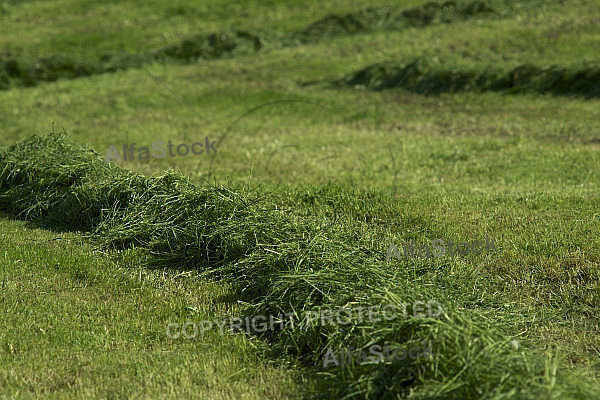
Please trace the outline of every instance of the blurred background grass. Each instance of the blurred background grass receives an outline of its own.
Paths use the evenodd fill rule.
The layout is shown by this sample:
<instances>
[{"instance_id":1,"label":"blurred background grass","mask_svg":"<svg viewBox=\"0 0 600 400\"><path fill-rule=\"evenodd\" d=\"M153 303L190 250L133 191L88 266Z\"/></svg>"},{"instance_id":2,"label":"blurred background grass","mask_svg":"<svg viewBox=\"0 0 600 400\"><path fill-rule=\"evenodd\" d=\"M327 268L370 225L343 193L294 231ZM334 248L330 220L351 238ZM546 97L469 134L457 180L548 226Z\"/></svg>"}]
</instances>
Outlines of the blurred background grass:
<instances>
[{"instance_id":1,"label":"blurred background grass","mask_svg":"<svg viewBox=\"0 0 600 400\"><path fill-rule=\"evenodd\" d=\"M369 87L334 84L381 62L401 68L417 60L447 25L443 21L351 34L321 34L304 43L286 42L293 34L329 21L350 21L369 7L402 10L427 4L423 1L371 2L168 2L3 2L0 8L0 62L31 66L45 56L98 64L104 54L135 57L185 43L189 38L245 29L267 39L259 51L187 60L144 60L142 65L202 115L206 122L138 66L77 79L41 80L26 88L14 79L0 94L0 146L63 127L71 130L70 139L105 156L108 146L136 142L138 148L158 140L178 143L221 139L215 157L192 156L120 163L121 167L152 176L172 167L203 187L208 182L248 184L268 200L265 207L283 211L289 232L270 219L255 228L268 243L280 243L286 254L280 258L251 246L228 272L265 297L244 297L237 282L221 281L217 285L189 265L182 269L150 269L147 248L163 251L159 263L172 266L189 247L184 243L168 252L163 235L148 245L143 225L131 230L116 218L103 237L105 245L139 240L140 245L116 254L117 265L131 275L126 286L144 279L156 286L140 296L144 307L121 310L120 287L104 282L96 290L112 294L102 314L72 331L84 351L101 346L85 332L102 331L109 320L122 327L137 323L144 335L103 332L105 340L130 341L136 350L120 359L123 347L116 346L88 381L82 369L68 369L73 360L65 356L68 317L63 310L56 313L64 346L51 342L37 349L31 320L47 331L46 313L59 303L64 311L81 297L22 299L22 291L65 292L82 279L87 286L119 274L102 261L105 253L93 252L89 260L79 247L64 247L64 263L100 271L99 277L63 274L58 281L46 283L51 256L36 257L34 247L53 242L64 233L47 232L40 243L22 222L2 221L4 289L2 300L13 332L2 335L4 382L14 396L21 392L68 397L80 389L91 396L106 388L107 396L160 395L165 387L178 388L170 394L236 399L247 391L251 398L285 398L294 394L290 382L294 378L306 392L331 393L318 388L310 370L259 369L268 361L254 338L214 339L220 355L205 356L193 343L162 343L165 321L188 307L200 307L213 300L217 308L204 310L207 317L284 308L300 298L315 303L305 286L307 274L338 303L351 294L370 302L372 293L356 289L383 277L393 289L410 295L434 287L460 317L476 315L504 335L517 337L534 353L554 356L553 347L562 347L565 369L598 379L598 199L600 134L598 99L574 94L484 92L471 91L425 95L403 89L373 90ZM440 70L509 72L522 65L570 67L597 61L599 4L591 0L542 2L486 1L495 11L460 18L451 24L424 60ZM500 252L495 258L383 265L388 243L414 240L420 243L440 237L476 239L485 231L496 237ZM309 336L271 338L279 352L289 351L291 338L311 345L313 363L327 344L345 347L343 330L330 332L326 343ZM189 287L157 312L162 320L139 312L156 300L157 290L183 280ZM330 380L332 390L384 382L390 370L368 370L364 382L341 373ZM74 149L40 168L49 173L82 155ZM136 370L146 348L158 340L160 349L148 363ZM144 390L139 375L155 373L158 378ZM408 329L415 340L433 326ZM385 330L378 338L390 338L407 327ZM17 276L19 260L27 260L28 270ZM44 360L46 353L56 355L56 364ZM24 361L28 356L40 361L30 367ZM215 223L228 242L226 226ZM280 276L282 267L293 269L289 276ZM252 226L254 219L230 222ZM75 219L69 229L84 230ZM572 391L572 398L590 398ZM38 207L48 206L40 195ZM250 227L237 234L252 235ZM341 186L323 186L331 180ZM227 371L225 382L216 378Z\"/></svg>"}]
</instances>

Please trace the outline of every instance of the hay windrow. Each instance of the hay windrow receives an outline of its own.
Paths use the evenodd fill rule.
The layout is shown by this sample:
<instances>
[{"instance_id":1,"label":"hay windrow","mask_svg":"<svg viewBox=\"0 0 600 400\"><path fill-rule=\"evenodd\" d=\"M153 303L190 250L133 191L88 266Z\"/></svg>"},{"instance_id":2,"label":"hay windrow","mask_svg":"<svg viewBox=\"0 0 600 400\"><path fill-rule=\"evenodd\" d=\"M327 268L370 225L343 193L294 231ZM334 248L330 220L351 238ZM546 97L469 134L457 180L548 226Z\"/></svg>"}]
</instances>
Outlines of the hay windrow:
<instances>
[{"instance_id":1,"label":"hay windrow","mask_svg":"<svg viewBox=\"0 0 600 400\"><path fill-rule=\"evenodd\" d=\"M440 2L430 2L422 6L411 8L369 8L346 14L333 14L311 24L302 30L288 34L259 28L250 30L233 27L217 32L196 35L183 39L179 44L150 50L136 54L123 53L102 55L98 60L87 60L70 54L55 54L32 59L0 58L0 91L14 87L31 87L43 82L52 82L62 79L72 79L136 68L155 61L164 62L193 63L203 59L207 60L253 53L266 48L277 48L302 44L313 44L331 37L386 30L401 30L409 27L451 22L458 10L462 9L459 19L464 20L474 18L504 18L516 9L537 6L538 2L523 2L503 0L461 2L452 1Z\"/></svg>"},{"instance_id":2,"label":"hay windrow","mask_svg":"<svg viewBox=\"0 0 600 400\"><path fill-rule=\"evenodd\" d=\"M298 192L273 193L249 192L241 187L209 186L196 187L181 175L169 172L160 177L148 178L111 166L91 149L71 143L64 132L30 137L0 152L0 209L16 217L40 223L48 228L82 231L106 249L141 248L147 250L155 266L166 268L190 267L212 272L214 276L231 280L249 303L248 313L264 315L354 304L368 305L389 304L425 299L437 299L444 305L444 315L439 318L406 319L345 325L311 326L300 320L301 329L268 332L262 337L271 347L274 356L295 357L306 370L314 373L318 391L307 395L329 398L353 397L390 399L410 395L415 398L535 398L580 398L592 396L584 382L559 368L556 360L511 345L510 339L470 310L458 310L447 300L453 295L436 286L424 286L405 269L390 269L372 249L356 240L361 230L351 213L344 213L332 223L331 210L314 208L316 192L325 203L336 197L339 211L361 207L351 199L363 196L365 202L373 202L373 194L349 193L346 189L335 186L309 188L313 194ZM340 349L348 345L365 347L375 343L410 346L424 341L433 346L435 356L418 363L413 360L328 369L323 369L323 356L328 348ZM286 205L276 199L292 198Z\"/></svg>"},{"instance_id":3,"label":"hay windrow","mask_svg":"<svg viewBox=\"0 0 600 400\"><path fill-rule=\"evenodd\" d=\"M523 93L527 92L546 93L557 95L582 95L588 98L600 97L600 65L597 61L568 67L521 65L507 72L492 69L484 70L466 69L445 64L436 59L426 58L402 64L382 63L369 66L340 80L333 84L375 90L387 90L399 87L419 94L434 94L472 91L476 92L499 91L510 93Z\"/></svg>"}]
</instances>

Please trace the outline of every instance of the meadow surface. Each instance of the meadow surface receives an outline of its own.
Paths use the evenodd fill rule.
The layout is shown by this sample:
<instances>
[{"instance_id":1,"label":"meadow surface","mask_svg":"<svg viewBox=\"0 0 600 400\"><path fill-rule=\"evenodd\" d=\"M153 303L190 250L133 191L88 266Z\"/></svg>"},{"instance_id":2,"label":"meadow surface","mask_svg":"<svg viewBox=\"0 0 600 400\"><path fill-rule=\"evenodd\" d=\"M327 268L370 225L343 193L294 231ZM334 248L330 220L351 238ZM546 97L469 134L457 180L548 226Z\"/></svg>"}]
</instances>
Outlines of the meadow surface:
<instances>
[{"instance_id":1,"label":"meadow surface","mask_svg":"<svg viewBox=\"0 0 600 400\"><path fill-rule=\"evenodd\" d=\"M0 398L263 398L570 399L600 398L600 57L600 5L594 0L530 1L260 1L2 1L0 9L0 305L4 319L0 334ZM286 329L232 333L215 328L193 338L170 338L167 325L292 312L301 317ZM432 347L432 357L326 366L327 354L349 348L366 350L374 345L409 348L424 343ZM310 322L310 312L405 304L410 318L365 318L347 324ZM427 258L424 246L436 239L470 242L487 237L495 239L496 252ZM432 299L442 304L443 314L419 319L415 303ZM412 242L423 257L390 258L390 247ZM142 157L157 142L163 142L164 158ZM211 153L179 155L196 142Z\"/></svg>"}]
</instances>

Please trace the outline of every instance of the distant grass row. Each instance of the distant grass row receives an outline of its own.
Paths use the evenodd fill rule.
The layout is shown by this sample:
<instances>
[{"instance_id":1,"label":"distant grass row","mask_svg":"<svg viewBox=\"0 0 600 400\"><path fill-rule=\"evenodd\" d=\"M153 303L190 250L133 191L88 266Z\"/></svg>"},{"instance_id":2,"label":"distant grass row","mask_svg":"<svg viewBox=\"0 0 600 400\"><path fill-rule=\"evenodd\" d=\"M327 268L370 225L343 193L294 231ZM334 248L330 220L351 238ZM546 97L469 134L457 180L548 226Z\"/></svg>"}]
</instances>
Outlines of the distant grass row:
<instances>
[{"instance_id":1,"label":"distant grass row","mask_svg":"<svg viewBox=\"0 0 600 400\"><path fill-rule=\"evenodd\" d=\"M311 43L328 37L386 29L399 29L417 24L424 25L442 21L448 22L449 18L456 13L456 2L450 1L442 4L432 2L424 6L405 10L393 10L389 8L377 9L370 8L345 15L333 15L312 24L303 30L289 35L284 35L273 32L256 34L245 31L233 30L203 35L199 35L183 40L180 44L139 54L105 55L97 62L86 60L79 60L63 55L43 57L30 61L6 60L0 71L0 88L7 88L11 82L16 85L32 86L41 81L53 81L59 79L69 79L138 67L154 60L176 60L184 62L194 62L201 58L211 59L259 50L265 46L290 45L294 43ZM480 1L476 1L469 4L464 13L465 16L486 12L492 12L490 8Z\"/></svg>"},{"instance_id":2,"label":"distant grass row","mask_svg":"<svg viewBox=\"0 0 600 400\"><path fill-rule=\"evenodd\" d=\"M484 398L593 398L600 392L582 379L564 371L553 351L545 356L510 343L512 338L502 333L506 326L502 312L492 322L469 310L461 310L444 299L469 297L461 283L449 276L433 285L410 268L393 268L383 262L380 241L369 228L394 215L382 196L375 193L353 193L335 186L299 188L274 192L251 192L235 187L195 186L180 175L171 173L155 178L147 178L108 164L94 151L70 142L63 133L30 137L0 152L0 210L52 229L82 231L109 249L137 249L159 267L194 268L233 282L238 292L249 305L247 315L267 315L296 310L298 314L321 307L366 306L436 299L442 303L445 311L443 318L406 319L331 326L310 326L305 319L299 322L300 329L266 332L262 338L271 344L273 357L288 357L299 361L316 381L314 397L330 398L359 397L383 399L409 395L416 399L437 398L479 399ZM423 342L433 346L434 357L421 360L407 359L390 363L323 369L323 359L328 348L337 350L351 346L363 348L376 344L408 348ZM393 222L408 231L421 224L420 217L408 215Z\"/></svg>"},{"instance_id":3,"label":"distant grass row","mask_svg":"<svg viewBox=\"0 0 600 400\"><path fill-rule=\"evenodd\" d=\"M7 89L14 86L32 87L41 82L62 79L71 79L139 67L154 61L195 62L200 59L205 60L250 53L263 49L315 43L326 38L384 30L399 30L411 27L451 22L460 10L459 20L475 18L504 18L515 10L534 7L538 3L503 0L487 1L474 1L463 3L448 1L442 3L430 2L422 6L405 9L393 8L370 8L342 15L332 15L315 22L302 30L288 34L262 29L250 31L233 28L205 35L197 35L183 40L180 44L135 54L104 54L98 61L88 60L62 54L45 56L34 59L0 59L0 89ZM505 88L519 86L497 83L500 73L464 71L459 67L448 66L441 70L431 71L424 80L422 75L415 75L413 80L418 79L418 84L407 83L413 90L424 93L445 91L454 89L467 90L489 86ZM595 88L589 90L569 89L570 81L552 87L552 93L570 92L595 96L599 81L598 67L588 66L575 72L579 75L585 75L585 81L579 79L576 84L589 84ZM548 70L536 67L523 67L532 87L540 91L546 91ZM374 71L381 71L381 66L377 65L368 68L363 74L371 82ZM389 78L384 84L389 86L396 78ZM549 73L556 75L557 66ZM455 73L447 72L453 70L459 71Z\"/></svg>"},{"instance_id":4,"label":"distant grass row","mask_svg":"<svg viewBox=\"0 0 600 400\"><path fill-rule=\"evenodd\" d=\"M416 93L425 94L464 91L506 91L511 93L528 92L548 93L556 95L583 95L589 98L594 97L600 97L600 65L596 63L590 63L567 67L553 66L540 67L532 65L522 65L508 72L455 68L451 65L441 63L438 59L425 58L420 61L415 60L403 65L385 64L378 64L370 66L342 80L335 82L355 87L379 90L401 87Z\"/></svg>"}]
</instances>

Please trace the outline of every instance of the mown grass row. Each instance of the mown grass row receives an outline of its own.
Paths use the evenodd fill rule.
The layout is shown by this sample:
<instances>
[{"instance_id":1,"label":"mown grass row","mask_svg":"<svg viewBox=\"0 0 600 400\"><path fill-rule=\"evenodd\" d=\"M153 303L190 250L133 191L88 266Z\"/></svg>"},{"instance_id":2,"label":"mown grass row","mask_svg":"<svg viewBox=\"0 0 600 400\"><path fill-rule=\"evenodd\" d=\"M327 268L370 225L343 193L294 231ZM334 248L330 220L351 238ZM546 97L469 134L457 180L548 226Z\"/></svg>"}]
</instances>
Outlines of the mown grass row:
<instances>
[{"instance_id":1,"label":"mown grass row","mask_svg":"<svg viewBox=\"0 0 600 400\"><path fill-rule=\"evenodd\" d=\"M425 26L438 23L450 23L460 10L459 19L464 20L481 17L492 18L503 18L515 10L535 6L529 2L518 2L506 0L498 0L489 2L475 1L460 3L455 1L437 2L430 2L422 6L407 9L393 8L369 8L356 12L340 15L332 15L317 21L300 31L289 34L261 29L251 31L232 28L208 34L203 34L184 39L180 44L133 54L104 54L98 61L81 59L73 55L58 54L40 57L35 59L0 59L0 90L16 86L32 87L41 82L50 82L62 79L71 79L133 68L137 68L154 61L164 62L169 61L188 63L255 52L267 48L275 48L315 43L326 38L347 35L385 30L400 30L415 26Z\"/></svg>"},{"instance_id":2,"label":"mown grass row","mask_svg":"<svg viewBox=\"0 0 600 400\"><path fill-rule=\"evenodd\" d=\"M327 307L335 308L407 303L417 300L435 299L443 303L444 313L441 318L414 318L324 326L309 324L306 319L299 320L296 328L265 332L262 338L270 344L273 357L291 357L307 368L316 383L310 396L318 398L393 398L410 395L414 398L592 398L597 392L581 379L564 371L552 352L545 356L517 346L496 327L468 310L459 310L446 300L449 295L439 286L425 284L406 268L395 269L383 262L384 255L365 244L363 226L355 221L367 203L373 220L389 211L376 193L354 193L336 186L300 188L272 193L262 191L250 192L241 187L195 186L181 175L168 172L161 177L147 178L113 166L92 150L70 142L64 133L30 137L0 152L0 210L50 229L80 231L108 249L136 248L148 255L155 267L199 269L217 278L234 282L238 293L249 304L247 315L275 315L293 310L297 313ZM432 345L434 356L427 359L395 361L390 364L371 364L323 368L323 360L327 349L365 348L373 344L408 347L424 343ZM414 221L409 218L402 222L408 229Z\"/></svg>"},{"instance_id":3,"label":"mown grass row","mask_svg":"<svg viewBox=\"0 0 600 400\"><path fill-rule=\"evenodd\" d=\"M503 91L511 93L531 92L546 93L557 95L582 95L589 98L594 97L600 97L600 66L594 62L566 67L553 65L542 67L531 65L522 65L509 71L465 69L443 64L439 59L425 58L421 60L414 60L406 64L377 64L369 66L335 83L360 88L379 90L393 89L401 87L415 93L426 94L438 94L446 92L471 91L479 92L490 91Z\"/></svg>"}]
</instances>

